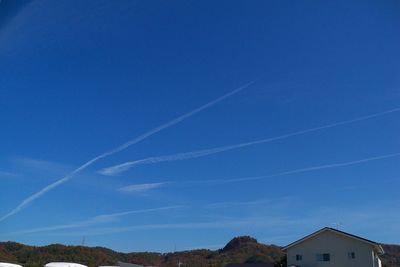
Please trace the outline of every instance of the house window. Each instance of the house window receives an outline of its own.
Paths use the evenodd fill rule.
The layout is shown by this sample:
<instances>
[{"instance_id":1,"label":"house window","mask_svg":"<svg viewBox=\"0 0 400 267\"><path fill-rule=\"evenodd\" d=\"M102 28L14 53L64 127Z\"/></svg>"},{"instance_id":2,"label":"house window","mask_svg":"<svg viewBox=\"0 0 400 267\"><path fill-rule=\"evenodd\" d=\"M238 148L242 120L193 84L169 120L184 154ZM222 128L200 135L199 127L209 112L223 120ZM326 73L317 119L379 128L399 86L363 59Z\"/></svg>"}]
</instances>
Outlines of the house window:
<instances>
[{"instance_id":1,"label":"house window","mask_svg":"<svg viewBox=\"0 0 400 267\"><path fill-rule=\"evenodd\" d=\"M349 252L348 254L348 258L351 259L355 259L355 252Z\"/></svg>"},{"instance_id":2,"label":"house window","mask_svg":"<svg viewBox=\"0 0 400 267\"><path fill-rule=\"evenodd\" d=\"M318 261L322 261L326 262L330 261L330 254L328 253L324 253L322 254L316 254L316 260Z\"/></svg>"},{"instance_id":3,"label":"house window","mask_svg":"<svg viewBox=\"0 0 400 267\"><path fill-rule=\"evenodd\" d=\"M296 254L296 261L301 261L302 259L302 255L298 254Z\"/></svg>"}]
</instances>

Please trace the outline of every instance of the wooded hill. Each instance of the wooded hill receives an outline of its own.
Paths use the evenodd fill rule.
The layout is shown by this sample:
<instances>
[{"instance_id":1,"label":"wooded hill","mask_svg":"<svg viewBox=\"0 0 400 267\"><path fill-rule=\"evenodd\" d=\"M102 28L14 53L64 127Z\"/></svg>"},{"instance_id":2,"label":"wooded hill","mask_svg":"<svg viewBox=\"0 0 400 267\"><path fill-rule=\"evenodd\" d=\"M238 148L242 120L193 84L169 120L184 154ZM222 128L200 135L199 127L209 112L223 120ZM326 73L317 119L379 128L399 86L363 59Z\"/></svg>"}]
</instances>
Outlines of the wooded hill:
<instances>
[{"instance_id":1,"label":"wooded hill","mask_svg":"<svg viewBox=\"0 0 400 267\"><path fill-rule=\"evenodd\" d=\"M132 253L120 253L106 248L98 247L72 246L66 246L57 244L40 247L29 246L13 242L6 242L0 243L0 261L22 264L25 267L43 267L47 262L57 261L78 262L92 267L96 267L100 265L116 265L118 261L134 263L145 265L168 267L176 267L180 261L182 267L223 267L229 263L256 263L271 262L279 264L284 255L280 247L273 245L267 245L258 243L256 239L246 236L233 238L224 248L215 251L206 249L169 253L138 252ZM382 258L383 267L400 267L400 245L382 245L386 253Z\"/></svg>"}]
</instances>

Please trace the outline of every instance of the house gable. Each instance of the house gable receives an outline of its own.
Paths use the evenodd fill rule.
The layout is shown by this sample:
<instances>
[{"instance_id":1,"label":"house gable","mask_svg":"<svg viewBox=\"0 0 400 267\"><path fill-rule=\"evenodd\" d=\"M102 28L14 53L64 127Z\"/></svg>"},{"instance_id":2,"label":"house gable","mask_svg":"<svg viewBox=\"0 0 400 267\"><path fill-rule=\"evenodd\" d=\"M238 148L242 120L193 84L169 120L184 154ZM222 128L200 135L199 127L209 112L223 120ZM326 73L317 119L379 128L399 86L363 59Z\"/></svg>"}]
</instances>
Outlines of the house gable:
<instances>
[{"instance_id":1,"label":"house gable","mask_svg":"<svg viewBox=\"0 0 400 267\"><path fill-rule=\"evenodd\" d=\"M309 235L290 244L283 248L284 251L287 251L288 249L314 238L322 234L327 233L331 233L334 235L340 236L340 237L349 239L372 246L373 250L378 254L382 254L385 252L384 251L380 244L370 240L354 235L335 229L327 227L324 228Z\"/></svg>"},{"instance_id":2,"label":"house gable","mask_svg":"<svg viewBox=\"0 0 400 267\"><path fill-rule=\"evenodd\" d=\"M319 267L323 266L338 267L379 267L381 266L378 254L383 253L383 250L380 245L372 241L340 231L330 228L324 228L316 232L290 244L283 249L287 252L287 260L288 266L296 266Z\"/></svg>"}]
</instances>

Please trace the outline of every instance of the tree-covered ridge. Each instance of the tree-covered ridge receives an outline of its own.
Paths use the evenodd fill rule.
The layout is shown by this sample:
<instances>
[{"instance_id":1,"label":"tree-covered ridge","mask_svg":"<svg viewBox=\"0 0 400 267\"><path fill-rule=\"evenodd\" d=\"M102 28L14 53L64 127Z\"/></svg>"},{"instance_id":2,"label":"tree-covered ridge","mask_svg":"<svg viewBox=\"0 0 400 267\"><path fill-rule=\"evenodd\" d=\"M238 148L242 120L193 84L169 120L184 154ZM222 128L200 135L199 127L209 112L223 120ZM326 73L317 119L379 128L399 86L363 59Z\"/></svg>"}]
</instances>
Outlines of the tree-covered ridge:
<instances>
[{"instance_id":1,"label":"tree-covered ridge","mask_svg":"<svg viewBox=\"0 0 400 267\"><path fill-rule=\"evenodd\" d=\"M385 252L385 254L381 256L382 262L383 262L383 266L392 267L399 267L400 265L400 245L396 245L382 244L382 246Z\"/></svg>"},{"instance_id":2,"label":"tree-covered ridge","mask_svg":"<svg viewBox=\"0 0 400 267\"><path fill-rule=\"evenodd\" d=\"M0 261L22 264L25 267L43 267L47 262L57 261L78 262L92 267L96 267L102 265L115 265L120 261L154 266L171 267L177 267L179 262L181 262L181 267L223 267L229 263L279 263L284 256L284 252L277 246L258 243L256 239L246 236L233 238L223 249L215 250L202 249L170 253L139 252L129 253L122 253L101 247L69 246L55 244L47 246L39 247L25 245L13 242L6 242L0 243ZM382 245L386 253L382 258L383 267L400 267L400 245Z\"/></svg>"}]
</instances>

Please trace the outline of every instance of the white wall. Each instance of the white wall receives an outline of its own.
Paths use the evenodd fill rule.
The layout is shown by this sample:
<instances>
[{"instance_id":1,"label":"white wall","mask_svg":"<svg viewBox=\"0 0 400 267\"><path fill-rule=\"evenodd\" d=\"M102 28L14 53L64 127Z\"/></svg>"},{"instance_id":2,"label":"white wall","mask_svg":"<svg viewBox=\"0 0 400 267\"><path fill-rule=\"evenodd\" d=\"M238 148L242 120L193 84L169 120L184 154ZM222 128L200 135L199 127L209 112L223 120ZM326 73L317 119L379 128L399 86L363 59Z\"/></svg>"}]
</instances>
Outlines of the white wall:
<instances>
[{"instance_id":1,"label":"white wall","mask_svg":"<svg viewBox=\"0 0 400 267\"><path fill-rule=\"evenodd\" d=\"M325 231L294 246L289 248L287 251L287 255L288 267L292 264L303 267L379 267L374 264L375 259L374 258L373 247L369 244L328 231ZM316 260L316 253L330 253L330 262L321 262ZM348 254L350 252L355 252L355 259L349 259ZM296 254L302 255L302 261L296 261Z\"/></svg>"}]
</instances>

